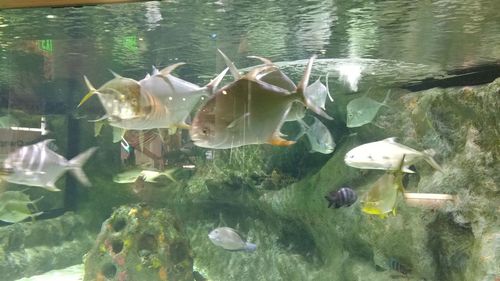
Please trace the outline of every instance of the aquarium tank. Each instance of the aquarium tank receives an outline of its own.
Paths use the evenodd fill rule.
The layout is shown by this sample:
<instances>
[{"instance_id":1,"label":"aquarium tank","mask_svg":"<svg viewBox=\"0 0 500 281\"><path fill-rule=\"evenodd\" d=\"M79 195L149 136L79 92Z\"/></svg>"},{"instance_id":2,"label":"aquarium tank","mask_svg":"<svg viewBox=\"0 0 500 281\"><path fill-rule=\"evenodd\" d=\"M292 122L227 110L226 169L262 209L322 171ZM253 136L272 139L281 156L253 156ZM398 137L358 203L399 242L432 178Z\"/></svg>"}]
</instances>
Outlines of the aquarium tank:
<instances>
[{"instance_id":1,"label":"aquarium tank","mask_svg":"<svg viewBox=\"0 0 500 281\"><path fill-rule=\"evenodd\" d=\"M217 0L148 1L120 0L0 0L0 281L258 281L500 281L500 0L383 1L317 0Z\"/></svg>"}]
</instances>

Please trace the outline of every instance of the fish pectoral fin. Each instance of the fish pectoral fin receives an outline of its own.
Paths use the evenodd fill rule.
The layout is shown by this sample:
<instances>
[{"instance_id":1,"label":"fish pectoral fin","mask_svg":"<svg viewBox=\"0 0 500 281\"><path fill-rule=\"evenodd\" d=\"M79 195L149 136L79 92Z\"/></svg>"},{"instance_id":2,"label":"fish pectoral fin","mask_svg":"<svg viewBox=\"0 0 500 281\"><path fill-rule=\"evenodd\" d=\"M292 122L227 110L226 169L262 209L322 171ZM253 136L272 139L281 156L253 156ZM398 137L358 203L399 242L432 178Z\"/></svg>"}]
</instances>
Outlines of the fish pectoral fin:
<instances>
[{"instance_id":1,"label":"fish pectoral fin","mask_svg":"<svg viewBox=\"0 0 500 281\"><path fill-rule=\"evenodd\" d=\"M239 117L238 117L231 122L226 128L229 129L237 127L239 125L245 125L246 119L250 116L250 112L247 112L245 113Z\"/></svg>"},{"instance_id":2,"label":"fish pectoral fin","mask_svg":"<svg viewBox=\"0 0 500 281\"><path fill-rule=\"evenodd\" d=\"M121 141L125 134L126 130L121 128L115 127L113 127L113 143L116 143Z\"/></svg>"},{"instance_id":3,"label":"fish pectoral fin","mask_svg":"<svg viewBox=\"0 0 500 281\"><path fill-rule=\"evenodd\" d=\"M279 136L279 133L275 133L267 142L269 144L276 146L289 146L295 144L295 141L286 140Z\"/></svg>"}]
</instances>

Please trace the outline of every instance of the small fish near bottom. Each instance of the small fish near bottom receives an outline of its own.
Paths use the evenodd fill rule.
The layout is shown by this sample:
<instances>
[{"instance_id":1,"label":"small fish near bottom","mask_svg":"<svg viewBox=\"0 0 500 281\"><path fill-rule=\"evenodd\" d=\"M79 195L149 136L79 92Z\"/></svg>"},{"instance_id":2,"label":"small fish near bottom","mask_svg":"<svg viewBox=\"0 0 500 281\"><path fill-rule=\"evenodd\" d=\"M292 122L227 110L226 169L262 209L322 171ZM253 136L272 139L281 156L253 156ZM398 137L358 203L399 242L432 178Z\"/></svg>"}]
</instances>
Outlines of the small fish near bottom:
<instances>
[{"instance_id":1,"label":"small fish near bottom","mask_svg":"<svg viewBox=\"0 0 500 281\"><path fill-rule=\"evenodd\" d=\"M226 250L231 251L245 251L252 252L256 250L257 246L256 244L250 243L243 240L237 232L233 229L229 227L220 227L211 231L208 235L209 239L211 240L214 245L221 247Z\"/></svg>"}]
</instances>

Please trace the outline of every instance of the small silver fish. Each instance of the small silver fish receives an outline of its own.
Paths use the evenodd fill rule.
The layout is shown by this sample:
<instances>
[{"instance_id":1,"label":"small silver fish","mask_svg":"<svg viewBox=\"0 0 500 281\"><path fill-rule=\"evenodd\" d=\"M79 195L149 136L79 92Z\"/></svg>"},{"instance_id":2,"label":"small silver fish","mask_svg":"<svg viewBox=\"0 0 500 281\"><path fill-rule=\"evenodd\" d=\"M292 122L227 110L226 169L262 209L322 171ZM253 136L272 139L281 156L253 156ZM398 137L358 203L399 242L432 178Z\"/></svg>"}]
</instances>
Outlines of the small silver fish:
<instances>
[{"instance_id":1,"label":"small silver fish","mask_svg":"<svg viewBox=\"0 0 500 281\"><path fill-rule=\"evenodd\" d=\"M324 154L329 154L333 152L336 145L333 139L333 137L328 128L316 117L312 116L314 120L313 124L309 125L305 123L302 119L297 120L302 127L302 131L297 138L300 138L304 133L308 139L311 146L311 152L318 152Z\"/></svg>"},{"instance_id":2,"label":"small silver fish","mask_svg":"<svg viewBox=\"0 0 500 281\"><path fill-rule=\"evenodd\" d=\"M116 175L113 177L113 181L117 183L132 183L136 182L140 178L146 182L155 183L160 176L164 176L171 180L171 181L176 182L175 177L174 179L173 174L176 170L175 168L173 169L169 169L162 171L135 169L129 170Z\"/></svg>"},{"instance_id":3,"label":"small silver fish","mask_svg":"<svg viewBox=\"0 0 500 281\"><path fill-rule=\"evenodd\" d=\"M326 99L328 96L333 103L333 98L331 98L328 87L323 84L320 80L320 78L317 79L317 80L306 88L305 93L309 98L310 102L314 104L316 106L324 110L325 110ZM328 83L328 76L326 79L326 83Z\"/></svg>"},{"instance_id":4,"label":"small silver fish","mask_svg":"<svg viewBox=\"0 0 500 281\"><path fill-rule=\"evenodd\" d=\"M191 137L195 145L202 147L221 149L237 147L245 145L266 143L281 146L293 145L294 141L283 139L280 129L293 103L298 102L304 103L308 108L325 117L331 119L327 114L312 104L304 94L304 90L309 80L314 58L313 56L308 63L302 79L295 91L291 92L285 89L258 79L267 73L271 73L276 70L276 66L266 65L255 68L234 82L222 88L209 99L195 115L190 132Z\"/></svg>"},{"instance_id":5,"label":"small silver fish","mask_svg":"<svg viewBox=\"0 0 500 281\"><path fill-rule=\"evenodd\" d=\"M48 139L32 145L24 146L8 155L3 164L3 168L11 173L4 179L9 182L24 185L41 187L51 191L61 191L55 185L56 182L68 169L83 185L90 186L90 183L83 171L82 167L89 157L94 153L97 148L93 147L82 153L70 160L65 159L64 157L51 150L48 146L54 139Z\"/></svg>"},{"instance_id":6,"label":"small silver fish","mask_svg":"<svg viewBox=\"0 0 500 281\"><path fill-rule=\"evenodd\" d=\"M345 163L349 166L362 169L398 170L399 164L405 154L404 163L401 170L407 173L415 173L409 167L419 160L423 159L440 172L442 169L436 161L432 157L432 150L426 150L421 152L396 142L394 136L383 140L364 144L354 148L347 152L344 158Z\"/></svg>"},{"instance_id":7,"label":"small silver fish","mask_svg":"<svg viewBox=\"0 0 500 281\"><path fill-rule=\"evenodd\" d=\"M243 241L242 239L235 230L229 227L220 227L211 231L208 236L212 243L225 249L231 251L255 251L258 245Z\"/></svg>"},{"instance_id":8,"label":"small silver fish","mask_svg":"<svg viewBox=\"0 0 500 281\"><path fill-rule=\"evenodd\" d=\"M359 127L372 122L379 110L383 106L387 106L386 102L389 97L389 92L386 97L382 103L376 101L366 96L361 97L351 100L347 105L347 119L346 123L347 127L351 128L355 127Z\"/></svg>"}]
</instances>

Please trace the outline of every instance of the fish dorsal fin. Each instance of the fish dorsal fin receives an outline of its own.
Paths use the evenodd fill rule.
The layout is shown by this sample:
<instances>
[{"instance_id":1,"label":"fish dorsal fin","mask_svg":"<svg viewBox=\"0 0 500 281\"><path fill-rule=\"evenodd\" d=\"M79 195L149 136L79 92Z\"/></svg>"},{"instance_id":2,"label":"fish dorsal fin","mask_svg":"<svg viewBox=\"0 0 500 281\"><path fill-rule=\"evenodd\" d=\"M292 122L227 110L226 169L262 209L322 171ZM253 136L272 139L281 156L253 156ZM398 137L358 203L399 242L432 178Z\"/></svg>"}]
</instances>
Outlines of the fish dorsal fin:
<instances>
[{"instance_id":1,"label":"fish dorsal fin","mask_svg":"<svg viewBox=\"0 0 500 281\"><path fill-rule=\"evenodd\" d=\"M277 69L277 67L273 65L264 65L266 66L257 67L253 69L244 76L246 78L249 80L255 81L257 76L261 75L263 73L270 72Z\"/></svg>"},{"instance_id":2,"label":"fish dorsal fin","mask_svg":"<svg viewBox=\"0 0 500 281\"><path fill-rule=\"evenodd\" d=\"M206 85L202 88L209 90L210 94L212 94L216 92L218 86L224 77L227 72L229 68L226 68L218 75Z\"/></svg>"},{"instance_id":3,"label":"fish dorsal fin","mask_svg":"<svg viewBox=\"0 0 500 281\"><path fill-rule=\"evenodd\" d=\"M229 69L229 70L235 81L241 78L241 76L238 70L232 61L219 49L217 49L218 52L222 57L226 64L226 65Z\"/></svg>"},{"instance_id":4,"label":"fish dorsal fin","mask_svg":"<svg viewBox=\"0 0 500 281\"><path fill-rule=\"evenodd\" d=\"M329 78L329 72L327 72L325 76L325 81L326 79L325 83L326 83L325 85L327 90L327 94L331 102L334 102L334 100L330 93L329 88L329 82L328 84Z\"/></svg>"},{"instance_id":5,"label":"fish dorsal fin","mask_svg":"<svg viewBox=\"0 0 500 281\"><path fill-rule=\"evenodd\" d=\"M383 140L385 142L392 143L396 143L396 137L390 137Z\"/></svg>"},{"instance_id":6,"label":"fish dorsal fin","mask_svg":"<svg viewBox=\"0 0 500 281\"><path fill-rule=\"evenodd\" d=\"M84 103L92 96L97 92L97 91L93 85L91 83L85 75L84 77L85 83L89 91L82 99L78 105L77 108L81 106Z\"/></svg>"},{"instance_id":7,"label":"fish dorsal fin","mask_svg":"<svg viewBox=\"0 0 500 281\"><path fill-rule=\"evenodd\" d=\"M115 78L122 78L122 76L113 71L114 70L108 69L112 74Z\"/></svg>"},{"instance_id":8,"label":"fish dorsal fin","mask_svg":"<svg viewBox=\"0 0 500 281\"><path fill-rule=\"evenodd\" d=\"M308 85L313 63L316 58L316 55L313 55L309 60L305 70L303 76L301 80L297 86L297 92L303 93L305 89Z\"/></svg>"},{"instance_id":9,"label":"fish dorsal fin","mask_svg":"<svg viewBox=\"0 0 500 281\"><path fill-rule=\"evenodd\" d=\"M44 140L39 143L41 147L48 148L48 145L56 139L47 139L45 140Z\"/></svg>"},{"instance_id":10,"label":"fish dorsal fin","mask_svg":"<svg viewBox=\"0 0 500 281\"><path fill-rule=\"evenodd\" d=\"M169 75L172 72L178 67L187 63L181 62L174 64L166 67L159 71L156 75L160 75L165 77Z\"/></svg>"},{"instance_id":11,"label":"fish dorsal fin","mask_svg":"<svg viewBox=\"0 0 500 281\"><path fill-rule=\"evenodd\" d=\"M252 58L260 60L262 62L267 65L273 65L272 61L266 58L265 58L258 56L247 56L248 58Z\"/></svg>"},{"instance_id":12,"label":"fish dorsal fin","mask_svg":"<svg viewBox=\"0 0 500 281\"><path fill-rule=\"evenodd\" d=\"M383 106L390 107L387 105L387 101L390 99L391 89L389 89L387 93L385 98L384 99L381 104Z\"/></svg>"},{"instance_id":13,"label":"fish dorsal fin","mask_svg":"<svg viewBox=\"0 0 500 281\"><path fill-rule=\"evenodd\" d=\"M155 67L157 66L152 65L152 69L151 76L153 76L159 74L159 70Z\"/></svg>"}]
</instances>

